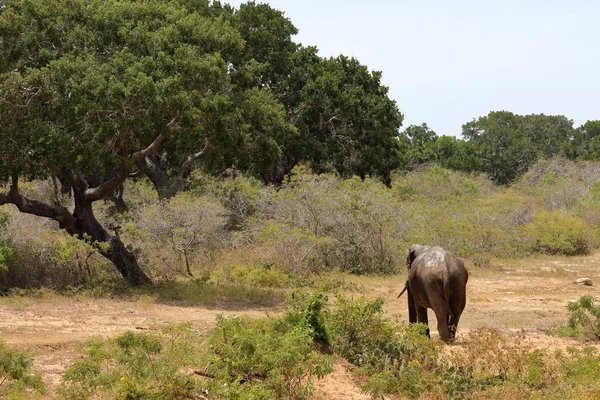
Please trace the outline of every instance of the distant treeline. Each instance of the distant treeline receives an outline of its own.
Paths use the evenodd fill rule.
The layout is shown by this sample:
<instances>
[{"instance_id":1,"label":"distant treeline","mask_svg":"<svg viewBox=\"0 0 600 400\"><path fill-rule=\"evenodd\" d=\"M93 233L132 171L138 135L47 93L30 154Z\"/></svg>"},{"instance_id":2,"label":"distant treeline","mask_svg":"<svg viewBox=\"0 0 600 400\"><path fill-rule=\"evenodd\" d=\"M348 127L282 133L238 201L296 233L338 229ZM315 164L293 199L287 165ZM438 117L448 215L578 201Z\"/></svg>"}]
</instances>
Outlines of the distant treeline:
<instances>
[{"instance_id":1,"label":"distant treeline","mask_svg":"<svg viewBox=\"0 0 600 400\"><path fill-rule=\"evenodd\" d=\"M409 126L400 137L402 166L406 169L412 169L421 164L434 161L446 168L466 172L485 172L495 183L508 184L513 182L539 160L559 156L574 160L598 160L600 156L600 121L590 121L577 128L573 128L573 121L563 116L554 116L541 114L519 115L507 111L493 112L463 125L462 134L465 140L447 136L438 136L424 124L420 126Z\"/></svg>"}]
</instances>

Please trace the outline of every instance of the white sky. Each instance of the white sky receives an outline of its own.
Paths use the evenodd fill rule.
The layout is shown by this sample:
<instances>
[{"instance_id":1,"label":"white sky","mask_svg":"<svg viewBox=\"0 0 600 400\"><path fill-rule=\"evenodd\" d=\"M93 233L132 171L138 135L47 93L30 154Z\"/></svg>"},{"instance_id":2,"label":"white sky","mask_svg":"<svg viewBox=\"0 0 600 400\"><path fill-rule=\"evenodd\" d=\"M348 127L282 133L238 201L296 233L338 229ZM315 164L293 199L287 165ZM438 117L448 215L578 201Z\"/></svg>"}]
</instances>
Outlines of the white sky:
<instances>
[{"instance_id":1,"label":"white sky","mask_svg":"<svg viewBox=\"0 0 600 400\"><path fill-rule=\"evenodd\" d=\"M294 40L303 44L318 46L321 56L352 55L371 69L383 71L383 83L391 89L389 93L405 117L403 126L425 122L439 135L460 135L462 124L493 111L505 110L520 114L543 113L549 115L563 115L574 120L575 127L600 118L600 0L427 0L257 0L284 12L300 31ZM242 0L222 1L238 8Z\"/></svg>"}]
</instances>

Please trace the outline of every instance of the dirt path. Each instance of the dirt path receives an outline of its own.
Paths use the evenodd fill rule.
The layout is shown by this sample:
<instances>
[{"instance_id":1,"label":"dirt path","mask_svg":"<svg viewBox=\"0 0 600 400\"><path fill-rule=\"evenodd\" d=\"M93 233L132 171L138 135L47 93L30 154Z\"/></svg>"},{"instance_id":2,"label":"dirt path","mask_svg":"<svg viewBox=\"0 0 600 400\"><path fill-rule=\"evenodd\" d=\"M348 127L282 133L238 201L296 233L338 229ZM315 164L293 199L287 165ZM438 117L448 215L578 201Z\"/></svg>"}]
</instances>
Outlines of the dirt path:
<instances>
[{"instance_id":1,"label":"dirt path","mask_svg":"<svg viewBox=\"0 0 600 400\"><path fill-rule=\"evenodd\" d=\"M62 373L83 343L95 336L107 337L129 330L152 330L167 325L191 321L208 332L213 327L216 314L264 316L268 309L250 309L228 305L227 309L154 303L148 299L132 302L117 300L76 300L51 295L38 299L1 299L0 306L0 337L8 344L25 350L34 358L36 370L42 373L51 387L58 383ZM600 285L600 252L588 256L571 258L544 258L501 263L488 270L472 268L468 286L468 303L460 324L456 346L461 346L461 334L477 328L496 328L507 334L522 332L534 347L553 348L584 345L577 340L545 336L544 330L567 320L566 304L588 293L600 298L600 288L572 284L575 279L581 277L591 278L596 285ZM406 298L395 299L405 278L399 276L394 278L352 278L359 290L351 292L352 296L365 295L371 297L382 296L386 298L386 312L406 321ZM333 373L317 384L317 395L323 399L362 400L370 398L361 392L348 370L348 365L338 361ZM430 313L432 333L436 332L434 315Z\"/></svg>"}]
</instances>

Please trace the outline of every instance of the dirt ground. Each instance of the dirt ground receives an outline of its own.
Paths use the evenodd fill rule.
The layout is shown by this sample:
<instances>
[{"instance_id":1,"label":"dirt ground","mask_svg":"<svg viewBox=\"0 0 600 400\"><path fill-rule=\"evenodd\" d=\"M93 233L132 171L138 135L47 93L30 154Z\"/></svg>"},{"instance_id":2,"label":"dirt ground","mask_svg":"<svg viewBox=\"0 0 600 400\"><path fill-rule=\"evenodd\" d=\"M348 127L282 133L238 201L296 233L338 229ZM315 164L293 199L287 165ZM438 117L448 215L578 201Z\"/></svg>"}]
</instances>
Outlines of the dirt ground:
<instances>
[{"instance_id":1,"label":"dirt ground","mask_svg":"<svg viewBox=\"0 0 600 400\"><path fill-rule=\"evenodd\" d=\"M50 388L47 398L52 398L53 387L60 382L60 376L76 355L81 345L91 338L100 336L107 337L130 330L141 331L157 329L162 326L190 321L208 332L214 325L216 314L263 316L278 311L271 309L250 309L229 304L224 308L155 303L151 298L136 301L79 299L45 295L42 299L22 298L5 298L0 300L0 338L9 345L25 350L34 360L34 369L43 375ZM558 324L565 323L567 318L566 304L588 293L600 299L600 251L588 256L541 258L493 263L489 269L470 268L467 305L459 325L457 341L453 346L459 349L464 342L464 333L477 328L495 328L506 334L524 334L532 346L546 349L590 345L574 339L560 338L545 335L544 330ZM404 275L391 278L352 278L357 290L350 292L351 296L385 297L386 313L402 320L407 320L406 298L395 299L404 281ZM361 392L350 371L352 366L340 359L335 365L333 373L316 383L315 398L343 400L368 400L369 396ZM575 278L590 277L596 286L583 286L574 284ZM434 314L429 312L432 335L437 334ZM600 343L591 343L599 347Z\"/></svg>"}]
</instances>

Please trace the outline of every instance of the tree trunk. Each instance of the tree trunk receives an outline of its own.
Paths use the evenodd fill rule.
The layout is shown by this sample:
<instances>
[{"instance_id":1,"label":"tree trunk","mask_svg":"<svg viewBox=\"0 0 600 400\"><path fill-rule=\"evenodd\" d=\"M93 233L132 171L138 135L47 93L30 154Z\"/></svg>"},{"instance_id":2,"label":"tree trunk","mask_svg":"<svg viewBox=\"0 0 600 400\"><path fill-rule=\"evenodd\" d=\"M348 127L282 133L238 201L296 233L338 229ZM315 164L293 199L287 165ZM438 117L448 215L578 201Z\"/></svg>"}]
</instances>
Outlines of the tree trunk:
<instances>
[{"instance_id":1,"label":"tree trunk","mask_svg":"<svg viewBox=\"0 0 600 400\"><path fill-rule=\"evenodd\" d=\"M75 207L73 214L65 207L57 203L51 204L29 199L19 193L18 186L18 177L14 174L10 188L9 193L0 193L0 206L4 204L13 204L22 212L58 221L60 228L82 240L88 241L98 249L99 253L108 258L127 281L133 286L150 283L150 279L138 265L135 256L128 250L120 239L117 230L114 236L109 234L94 216L92 205L98 198L104 197L105 193L113 189L112 186L96 188L96 190L89 190L86 183L82 178L72 185L74 195ZM108 246L102 244L108 242Z\"/></svg>"},{"instance_id":2,"label":"tree trunk","mask_svg":"<svg viewBox=\"0 0 600 400\"><path fill-rule=\"evenodd\" d=\"M136 164L140 171L149 178L158 194L160 198L169 198L174 196L179 189L179 185L173 182L172 178L168 174L165 168L162 167L159 160L154 160L150 157L145 157L138 160Z\"/></svg>"},{"instance_id":3,"label":"tree trunk","mask_svg":"<svg viewBox=\"0 0 600 400\"><path fill-rule=\"evenodd\" d=\"M151 181L160 198L168 198L172 197L183 187L183 183L190 174L194 163L205 154L208 144L207 140L203 149L195 154L191 154L181 166L176 177L172 177L167 173L166 154L160 157L155 154L138 159L136 164L140 171L148 177Z\"/></svg>"},{"instance_id":4,"label":"tree trunk","mask_svg":"<svg viewBox=\"0 0 600 400\"><path fill-rule=\"evenodd\" d=\"M123 242L116 236L111 236L109 243L109 247L108 251L101 250L100 253L111 261L124 278L133 286L137 286L151 283L150 279L144 271L138 265L135 255L127 249Z\"/></svg>"},{"instance_id":5,"label":"tree trunk","mask_svg":"<svg viewBox=\"0 0 600 400\"><path fill-rule=\"evenodd\" d=\"M92 242L98 249L99 253L111 261L124 278L133 286L151 283L151 280L139 266L134 254L128 250L120 238L116 229L114 235L110 235L97 220L94 215L91 201L86 196L85 191L75 186L73 188L74 193L75 207L73 215L76 219L77 232L68 232L76 235L83 240L85 235L91 238ZM103 246L102 243L108 243L108 247Z\"/></svg>"}]
</instances>

